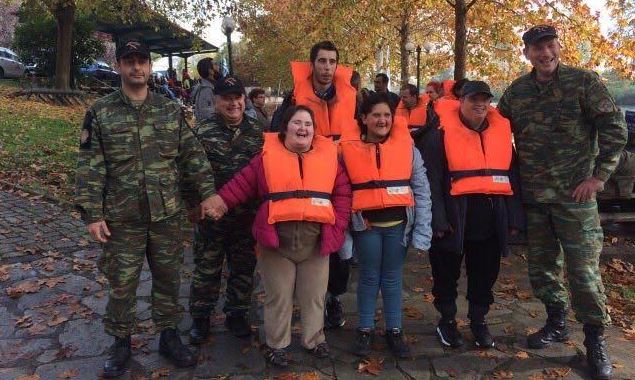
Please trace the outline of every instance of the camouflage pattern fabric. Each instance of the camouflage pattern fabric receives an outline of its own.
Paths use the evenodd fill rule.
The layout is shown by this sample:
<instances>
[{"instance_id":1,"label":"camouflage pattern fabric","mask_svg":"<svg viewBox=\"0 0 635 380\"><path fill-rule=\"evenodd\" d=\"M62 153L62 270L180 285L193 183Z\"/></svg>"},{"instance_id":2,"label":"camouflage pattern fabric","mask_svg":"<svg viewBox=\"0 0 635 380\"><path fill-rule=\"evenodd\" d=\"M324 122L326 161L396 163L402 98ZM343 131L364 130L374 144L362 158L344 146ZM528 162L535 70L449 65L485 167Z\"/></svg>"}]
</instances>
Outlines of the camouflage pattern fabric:
<instances>
[{"instance_id":1,"label":"camouflage pattern fabric","mask_svg":"<svg viewBox=\"0 0 635 380\"><path fill-rule=\"evenodd\" d=\"M516 79L505 92L498 105L500 112L511 121L520 167L523 201L528 202L543 202L547 203L570 202L572 192L580 182L592 175L606 182L618 164L620 154L626 142L627 134L623 116L598 76L593 72L559 64L556 80L549 83L541 83L535 80L533 72Z\"/></svg>"},{"instance_id":2,"label":"camouflage pattern fabric","mask_svg":"<svg viewBox=\"0 0 635 380\"><path fill-rule=\"evenodd\" d=\"M226 256L229 274L224 312L243 312L249 308L253 284L253 274L256 262L254 250L255 242L251 234L251 227L258 205L256 200L230 211L224 218L217 222L206 220L196 226L194 244L194 259L196 265L191 286L190 303L190 312L195 318L209 316L214 308L219 296L223 264ZM229 128L219 114L213 114L211 118L205 120L196 126L195 133L204 148L210 163L214 169L215 183L219 189L247 164L256 155L263 149L263 127L258 120L245 114L241 125L236 128Z\"/></svg>"},{"instance_id":3,"label":"camouflage pattern fabric","mask_svg":"<svg viewBox=\"0 0 635 380\"><path fill-rule=\"evenodd\" d=\"M109 298L104 319L105 332L114 336L125 337L135 332L136 291L143 263L146 256L152 275L152 318L157 332L169 328L176 328L181 316L182 307L178 302L180 282L180 268L183 260L182 229L183 218L180 213L172 217L158 222L140 223L113 222L107 223L112 235L108 242L103 245L103 254L99 261L99 268L110 282Z\"/></svg>"},{"instance_id":4,"label":"camouflage pattern fabric","mask_svg":"<svg viewBox=\"0 0 635 380\"><path fill-rule=\"evenodd\" d=\"M568 303L568 293L563 280L563 270L565 266L571 297L571 304L578 322L599 325L605 325L611 322L605 304L606 298L599 268L599 259L603 242L603 236L596 201L586 203L534 204L527 205L527 233L529 252L527 257L530 280L535 296L547 306L566 307Z\"/></svg>"},{"instance_id":5,"label":"camouflage pattern fabric","mask_svg":"<svg viewBox=\"0 0 635 380\"><path fill-rule=\"evenodd\" d=\"M105 244L99 266L110 282L110 296L104 321L107 333L124 337L133 331L137 286L144 257L148 257L153 277L153 319L158 329L175 326L180 314L178 302L179 274L182 258L182 237L181 230L183 203L180 194L180 188L189 187L195 199L206 198L215 194L212 171L201 146L184 122L178 105L161 96L150 93L143 104L136 107L122 91L115 92L99 100L88 110L82 128L77 175L76 204L86 224L105 219L111 233L109 241Z\"/></svg>"},{"instance_id":6,"label":"camouflage pattern fabric","mask_svg":"<svg viewBox=\"0 0 635 380\"><path fill-rule=\"evenodd\" d=\"M221 277L224 261L226 256L229 274L223 311L227 313L236 312L245 312L249 309L253 287L253 275L256 262L256 257L254 252L255 242L252 236L250 228L253 222L253 211L239 206L228 213L222 220L215 222L207 219L195 227L194 254L195 269L192 280L190 296L190 314L195 318L210 316L214 309L221 289Z\"/></svg>"},{"instance_id":7,"label":"camouflage pattern fabric","mask_svg":"<svg viewBox=\"0 0 635 380\"><path fill-rule=\"evenodd\" d=\"M90 223L104 219L108 221L145 221L147 213L152 221L159 221L179 213L184 207L180 194L180 188L188 188L192 203L215 194L212 172L199 143L185 123L178 105L162 96L149 92L146 102L137 110L125 94L120 90L101 99L87 112L82 129L77 173L76 204L85 222Z\"/></svg>"}]
</instances>

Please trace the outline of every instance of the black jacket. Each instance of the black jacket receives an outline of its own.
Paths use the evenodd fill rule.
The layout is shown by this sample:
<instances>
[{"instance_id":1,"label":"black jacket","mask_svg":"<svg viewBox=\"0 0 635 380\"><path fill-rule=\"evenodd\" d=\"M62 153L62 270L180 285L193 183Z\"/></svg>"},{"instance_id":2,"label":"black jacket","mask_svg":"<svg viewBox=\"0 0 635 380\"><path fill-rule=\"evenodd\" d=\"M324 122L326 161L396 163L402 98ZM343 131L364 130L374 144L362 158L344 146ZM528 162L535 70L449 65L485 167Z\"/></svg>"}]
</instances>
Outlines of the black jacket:
<instances>
[{"instance_id":1,"label":"black jacket","mask_svg":"<svg viewBox=\"0 0 635 380\"><path fill-rule=\"evenodd\" d=\"M431 250L442 251L452 253L462 253L464 240L467 205L467 196L450 196L450 179L444 144L444 132L434 126L429 125L422 129L414 136L416 146L421 152L427 172L431 190L432 206L432 221L433 237ZM496 234L498 238L501 255L506 256L508 252L508 239L509 229L513 228L521 231L525 231L525 218L521 200L519 175L515 152L512 160L510 180L514 195L510 196L498 195L492 195ZM436 232L446 232L443 238L436 237Z\"/></svg>"}]
</instances>

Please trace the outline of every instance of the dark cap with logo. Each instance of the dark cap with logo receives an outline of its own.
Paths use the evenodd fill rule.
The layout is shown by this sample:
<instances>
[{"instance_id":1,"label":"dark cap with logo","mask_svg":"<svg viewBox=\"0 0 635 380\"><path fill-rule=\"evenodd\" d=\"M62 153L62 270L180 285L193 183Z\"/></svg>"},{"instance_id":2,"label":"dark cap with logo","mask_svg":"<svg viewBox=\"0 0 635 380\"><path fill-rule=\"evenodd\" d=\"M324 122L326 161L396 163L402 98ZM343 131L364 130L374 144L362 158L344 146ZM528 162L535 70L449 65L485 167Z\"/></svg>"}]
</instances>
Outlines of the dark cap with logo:
<instances>
[{"instance_id":1,"label":"dark cap with logo","mask_svg":"<svg viewBox=\"0 0 635 380\"><path fill-rule=\"evenodd\" d=\"M481 81L469 81L462 87L462 97L468 97L477 94L485 94L489 96L489 97L493 97L489 86L485 82Z\"/></svg>"},{"instance_id":2,"label":"dark cap with logo","mask_svg":"<svg viewBox=\"0 0 635 380\"><path fill-rule=\"evenodd\" d=\"M532 27L523 34L522 39L526 46L538 42L543 39L548 38L559 38L556 30L553 26L549 25L538 25Z\"/></svg>"},{"instance_id":3,"label":"dark cap with logo","mask_svg":"<svg viewBox=\"0 0 635 380\"><path fill-rule=\"evenodd\" d=\"M245 94L245 89L241 80L237 76L228 75L217 80L215 85L214 92L217 95L242 94Z\"/></svg>"},{"instance_id":4,"label":"dark cap with logo","mask_svg":"<svg viewBox=\"0 0 635 380\"><path fill-rule=\"evenodd\" d=\"M129 55L134 54L138 54L146 58L150 59L150 52L149 48L146 44L141 41L137 39L129 39L124 41L116 48L116 59L118 60Z\"/></svg>"}]
</instances>

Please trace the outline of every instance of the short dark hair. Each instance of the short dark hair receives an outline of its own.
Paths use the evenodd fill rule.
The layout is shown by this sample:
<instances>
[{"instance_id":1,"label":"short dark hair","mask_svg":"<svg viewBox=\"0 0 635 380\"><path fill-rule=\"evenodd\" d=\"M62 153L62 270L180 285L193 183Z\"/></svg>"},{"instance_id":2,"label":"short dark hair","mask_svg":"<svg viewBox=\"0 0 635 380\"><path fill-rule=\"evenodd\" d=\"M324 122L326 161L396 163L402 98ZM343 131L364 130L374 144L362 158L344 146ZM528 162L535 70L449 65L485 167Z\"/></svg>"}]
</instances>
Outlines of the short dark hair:
<instances>
[{"instance_id":1,"label":"short dark hair","mask_svg":"<svg viewBox=\"0 0 635 380\"><path fill-rule=\"evenodd\" d=\"M208 57L207 57L198 61L197 66L197 71L200 77L203 78L208 79L210 70L213 66L213 59Z\"/></svg>"},{"instance_id":2,"label":"short dark hair","mask_svg":"<svg viewBox=\"0 0 635 380\"><path fill-rule=\"evenodd\" d=\"M360 115L367 115L371 113L375 105L384 103L384 104L388 105L394 121L395 111L395 106L391 102L387 94L382 93L372 92L365 98L363 100L360 107ZM362 123L360 117L359 122L360 129L363 135L367 132L367 127Z\"/></svg>"},{"instance_id":3,"label":"short dark hair","mask_svg":"<svg viewBox=\"0 0 635 380\"><path fill-rule=\"evenodd\" d=\"M389 81L389 77L384 73L377 73L375 77L377 78L381 78L383 83L386 83L386 85Z\"/></svg>"},{"instance_id":4,"label":"short dark hair","mask_svg":"<svg viewBox=\"0 0 635 380\"><path fill-rule=\"evenodd\" d=\"M317 58L317 57L319 50L335 51L336 53L336 62L339 63L339 52L334 43L330 41L326 40L317 43L313 45L310 51L310 62L313 64Z\"/></svg>"},{"instance_id":5,"label":"short dark hair","mask_svg":"<svg viewBox=\"0 0 635 380\"><path fill-rule=\"evenodd\" d=\"M401 88L402 92L404 90L408 90L409 94L412 96L417 96L419 95L419 91L418 87L412 84L406 84Z\"/></svg>"},{"instance_id":6,"label":"short dark hair","mask_svg":"<svg viewBox=\"0 0 635 380\"><path fill-rule=\"evenodd\" d=\"M291 119L297 112L302 111L306 111L310 116L314 124L314 132L316 128L315 123L315 119L313 111L309 107L302 105L294 105L287 108L282 117L281 122L279 129L279 137L281 141L284 141L289 123Z\"/></svg>"},{"instance_id":7,"label":"short dark hair","mask_svg":"<svg viewBox=\"0 0 635 380\"><path fill-rule=\"evenodd\" d=\"M253 103L253 99L257 97L262 94L265 94L265 90L261 88L255 88L251 90L248 95L248 97Z\"/></svg>"},{"instance_id":8,"label":"short dark hair","mask_svg":"<svg viewBox=\"0 0 635 380\"><path fill-rule=\"evenodd\" d=\"M469 82L469 79L465 78L463 78L455 82L451 90L453 95L457 98L461 98L462 96L462 90L464 85L468 82Z\"/></svg>"}]
</instances>

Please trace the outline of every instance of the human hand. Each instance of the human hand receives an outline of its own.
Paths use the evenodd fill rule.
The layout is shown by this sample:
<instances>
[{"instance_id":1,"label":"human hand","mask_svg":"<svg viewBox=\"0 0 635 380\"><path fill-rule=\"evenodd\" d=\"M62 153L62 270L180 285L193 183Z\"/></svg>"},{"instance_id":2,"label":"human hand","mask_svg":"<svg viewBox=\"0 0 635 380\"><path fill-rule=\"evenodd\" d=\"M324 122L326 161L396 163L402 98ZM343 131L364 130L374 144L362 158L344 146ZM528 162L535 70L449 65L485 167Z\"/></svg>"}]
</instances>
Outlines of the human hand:
<instances>
[{"instance_id":1,"label":"human hand","mask_svg":"<svg viewBox=\"0 0 635 380\"><path fill-rule=\"evenodd\" d=\"M208 198L201 202L200 209L201 207L200 219L204 219L206 217L210 217L215 220L219 220L228 210L227 206L219 195L215 195Z\"/></svg>"},{"instance_id":2,"label":"human hand","mask_svg":"<svg viewBox=\"0 0 635 380\"><path fill-rule=\"evenodd\" d=\"M576 202L581 203L586 202L595 198L597 192L604 190L604 181L598 179L594 177L588 177L577 186L572 195L572 196Z\"/></svg>"},{"instance_id":3,"label":"human hand","mask_svg":"<svg viewBox=\"0 0 635 380\"><path fill-rule=\"evenodd\" d=\"M94 240L101 243L105 243L109 240L107 238L111 236L110 232L105 221L101 220L96 222L88 224L87 228L89 233Z\"/></svg>"}]
</instances>

